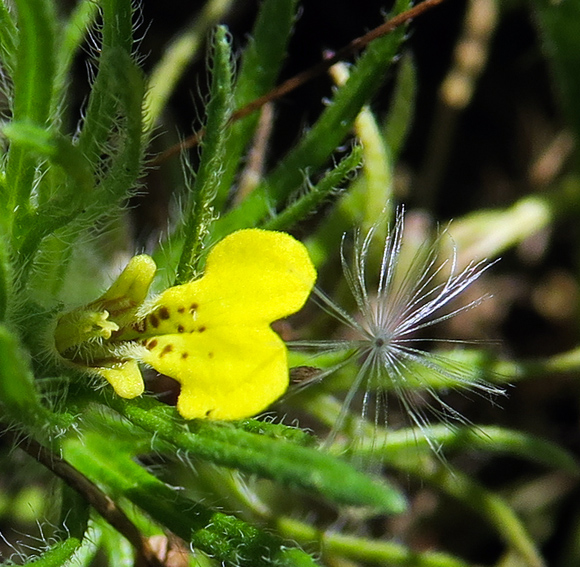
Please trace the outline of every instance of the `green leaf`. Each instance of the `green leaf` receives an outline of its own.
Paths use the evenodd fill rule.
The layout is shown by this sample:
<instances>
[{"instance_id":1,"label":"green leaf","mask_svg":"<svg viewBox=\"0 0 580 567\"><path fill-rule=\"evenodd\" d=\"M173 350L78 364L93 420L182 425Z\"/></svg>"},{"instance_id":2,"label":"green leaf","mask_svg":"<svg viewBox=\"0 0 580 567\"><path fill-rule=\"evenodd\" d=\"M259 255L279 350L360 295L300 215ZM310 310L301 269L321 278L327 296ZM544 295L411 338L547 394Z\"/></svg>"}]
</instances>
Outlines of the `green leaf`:
<instances>
[{"instance_id":1,"label":"green leaf","mask_svg":"<svg viewBox=\"0 0 580 567\"><path fill-rule=\"evenodd\" d=\"M121 495L144 510L155 520L200 550L227 564L243 566L294 565L288 561L289 554L282 541L232 516L209 509L185 497L182 493L156 478L135 462L114 439L105 438L87 431L82 439L68 439L64 445L65 457L83 473L94 481ZM305 553L295 550L304 564L314 567L314 561Z\"/></svg>"},{"instance_id":2,"label":"green leaf","mask_svg":"<svg viewBox=\"0 0 580 567\"><path fill-rule=\"evenodd\" d=\"M142 121L142 105L144 86L142 74L128 53L118 48L111 48L101 59L101 77L107 77L100 84L111 98L116 119L122 122L116 144L116 151L105 164L91 159L85 145L71 146L65 138L54 137L58 150L47 145L41 147L46 152L56 151L54 159L60 161L67 154L81 156L72 164L62 161L69 173L79 178L80 186L70 185L70 192L62 190L36 210L31 222L32 228L20 248L19 259L22 263L21 276L25 275L26 271L35 255L46 237L65 227L69 228L69 240L79 236L82 230L94 226L94 218L110 218L118 212L124 201L131 193L141 171L143 152ZM93 171L101 176L100 182L93 188ZM89 145L106 142L105 138L98 140L93 138ZM87 189L83 192L78 190L83 187ZM50 247L51 243L47 242L46 246Z\"/></svg>"},{"instance_id":3,"label":"green leaf","mask_svg":"<svg viewBox=\"0 0 580 567\"><path fill-rule=\"evenodd\" d=\"M12 117L14 121L29 122L39 126L47 126L52 100L55 63L55 40L56 20L53 3L48 0L15 0L18 17L18 44L13 79L13 100ZM16 238L20 238L27 230L25 219L29 213L31 206L29 199L32 192L35 174L36 158L17 143L12 143L9 149L6 167L6 183L9 195L3 195L1 200L4 211L0 214L1 222L5 222L12 218L13 211L16 211L13 231Z\"/></svg>"},{"instance_id":4,"label":"green leaf","mask_svg":"<svg viewBox=\"0 0 580 567\"><path fill-rule=\"evenodd\" d=\"M532 538L514 511L504 499L488 490L468 476L451 467L447 463L434 467L434 463L428 464L423 463L419 460L411 461L407 460L404 470L435 486L473 510L483 517L490 525L494 527L498 534L521 558L526 566L533 567L544 567L544 562Z\"/></svg>"},{"instance_id":5,"label":"green leaf","mask_svg":"<svg viewBox=\"0 0 580 567\"><path fill-rule=\"evenodd\" d=\"M288 230L310 214L316 211L319 206L351 175L361 164L363 152L361 146L355 146L350 154L343 158L341 162L333 169L328 172L315 186L311 187L305 194L301 196L293 203L288 206L279 214L271 220L264 224L263 228L271 230Z\"/></svg>"},{"instance_id":6,"label":"green leaf","mask_svg":"<svg viewBox=\"0 0 580 567\"><path fill-rule=\"evenodd\" d=\"M14 58L16 52L17 36L17 30L13 15L8 9L4 0L0 0L0 63L6 70L9 75L12 75L15 64Z\"/></svg>"},{"instance_id":7,"label":"green leaf","mask_svg":"<svg viewBox=\"0 0 580 567\"><path fill-rule=\"evenodd\" d=\"M339 504L370 507L386 513L401 513L406 507L405 498L395 489L360 472L349 464L319 451L240 430L231 424L196 420L185 426L174 408L167 407L149 398L136 399L129 402L115 396L107 400L110 406L138 426L154 434L156 438L172 446L214 463L271 479L284 484L315 492Z\"/></svg>"},{"instance_id":8,"label":"green leaf","mask_svg":"<svg viewBox=\"0 0 580 567\"><path fill-rule=\"evenodd\" d=\"M398 68L397 79L393 96L383 129L386 144L389 149L392 161L396 163L412 126L416 100L417 81L415 64L411 53L405 53L399 63Z\"/></svg>"},{"instance_id":9,"label":"green leaf","mask_svg":"<svg viewBox=\"0 0 580 567\"><path fill-rule=\"evenodd\" d=\"M230 156L226 154L226 140L229 121L233 107L232 92L232 79L233 73L231 48L225 27L219 26L216 30L214 40L213 70L211 92L211 97L207 107L207 120L205 128L206 134L203 141L200 163L189 197L190 200L184 226L185 237L182 251L177 270L176 284L181 284L200 276L202 255L214 216L213 202L223 185L222 166L230 160Z\"/></svg>"},{"instance_id":10,"label":"green leaf","mask_svg":"<svg viewBox=\"0 0 580 567\"><path fill-rule=\"evenodd\" d=\"M239 109L273 89L284 59L295 16L297 0L265 0L261 5L249 42L244 51L234 92L235 108ZM222 185L216 201L216 209L222 210L233 182L243 151L247 146L255 130L259 116L257 111L233 123L231 130L231 134L227 142L228 161L224 164Z\"/></svg>"},{"instance_id":11,"label":"green leaf","mask_svg":"<svg viewBox=\"0 0 580 567\"><path fill-rule=\"evenodd\" d=\"M54 89L55 95L53 99L53 113L56 114L59 105L65 107L66 92L69 81L69 73L75 57L81 47L83 42L91 30L98 12L98 3L93 0L82 0L75 5L71 14L68 20L64 26L59 36L59 43L57 52L56 71L56 75Z\"/></svg>"},{"instance_id":12,"label":"green leaf","mask_svg":"<svg viewBox=\"0 0 580 567\"><path fill-rule=\"evenodd\" d=\"M311 525L288 518L283 517L278 519L277 526L281 533L285 536L304 543L317 541L326 554L336 555L366 564L386 565L393 567L468 567L467 563L447 554L434 551L418 552L406 546L394 541L376 540L339 533L333 530L321 531Z\"/></svg>"},{"instance_id":13,"label":"green leaf","mask_svg":"<svg viewBox=\"0 0 580 567\"><path fill-rule=\"evenodd\" d=\"M36 567L64 567L69 564L69 561L75 552L80 546L81 541L74 537L70 537L53 545L39 557L35 557L24 564L25 566Z\"/></svg>"},{"instance_id":14,"label":"green leaf","mask_svg":"<svg viewBox=\"0 0 580 567\"><path fill-rule=\"evenodd\" d=\"M83 124L78 143L81 151L91 162L95 173L101 165L101 152L105 152L105 146L116 118L117 104L117 96L131 96L127 92L132 85L123 83L123 75L118 75L120 68L114 64L119 56L131 58L132 42L132 3L128 0L102 0L103 17L101 54L99 60L99 68L97 76L92 86Z\"/></svg>"},{"instance_id":15,"label":"green leaf","mask_svg":"<svg viewBox=\"0 0 580 567\"><path fill-rule=\"evenodd\" d=\"M12 281L11 275L10 256L9 246L7 240L8 240L0 231L0 322L4 321L9 304Z\"/></svg>"},{"instance_id":16,"label":"green leaf","mask_svg":"<svg viewBox=\"0 0 580 567\"><path fill-rule=\"evenodd\" d=\"M167 48L162 58L154 68L149 78L145 104L145 133L150 136L176 85L190 64L199 53L209 29L218 22L234 3L234 0L208 0L204 5L200 13L195 19Z\"/></svg>"},{"instance_id":17,"label":"green leaf","mask_svg":"<svg viewBox=\"0 0 580 567\"><path fill-rule=\"evenodd\" d=\"M532 0L532 5L535 9L536 19L540 29L544 51L552 68L556 86L561 99L563 109L577 139L580 139L580 109L578 105L580 98L580 76L578 70L580 66L580 35L578 31L578 23L580 19L580 2L576 0L569 0L562 2L554 2L550 0Z\"/></svg>"},{"instance_id":18,"label":"green leaf","mask_svg":"<svg viewBox=\"0 0 580 567\"><path fill-rule=\"evenodd\" d=\"M48 159L52 163L62 168L75 186L72 193L63 195L63 203L75 198L80 193L87 193L93 189L93 180L89 165L85 157L69 138L36 125L30 122L22 122L14 121L3 126L2 131L11 141L44 159Z\"/></svg>"},{"instance_id":19,"label":"green leaf","mask_svg":"<svg viewBox=\"0 0 580 567\"><path fill-rule=\"evenodd\" d=\"M28 362L16 337L5 326L0 326L0 401L6 415L17 422L35 423L38 417L44 413L44 409L41 405L38 394L34 385L34 379Z\"/></svg>"},{"instance_id":20,"label":"green leaf","mask_svg":"<svg viewBox=\"0 0 580 567\"><path fill-rule=\"evenodd\" d=\"M111 49L107 65L111 74L109 78L112 89L118 104L118 110L122 117L117 153L112 157L111 162L96 191L93 214L108 215L115 214L117 209L112 204L122 205L122 201L130 195L136 184L142 169L144 146L142 112L142 108L144 93L144 78L138 66L127 51L118 49Z\"/></svg>"},{"instance_id":21,"label":"green leaf","mask_svg":"<svg viewBox=\"0 0 580 567\"><path fill-rule=\"evenodd\" d=\"M258 187L248 196L240 206L226 215L216 223L217 237L221 237L237 229L256 225L273 208L280 206L302 183L304 172L309 169L315 170L322 167L350 131L354 121L364 104L368 102L380 87L404 37L405 29L399 28L385 37L379 38L371 43L352 69L348 81L340 88L312 127ZM394 12L398 13L409 6L408 0L399 0Z\"/></svg>"},{"instance_id":22,"label":"green leaf","mask_svg":"<svg viewBox=\"0 0 580 567\"><path fill-rule=\"evenodd\" d=\"M394 455L420 451L431 452L431 445L441 447L441 451L446 454L452 451L462 450L509 454L548 466L558 468L576 475L580 473L579 464L571 454L555 444L530 434L499 427L487 426L457 426L437 425L420 429L405 429L383 433L384 441L375 440L372 444L367 440L363 440L356 448L356 455L377 458L381 453L386 461L391 461Z\"/></svg>"}]
</instances>

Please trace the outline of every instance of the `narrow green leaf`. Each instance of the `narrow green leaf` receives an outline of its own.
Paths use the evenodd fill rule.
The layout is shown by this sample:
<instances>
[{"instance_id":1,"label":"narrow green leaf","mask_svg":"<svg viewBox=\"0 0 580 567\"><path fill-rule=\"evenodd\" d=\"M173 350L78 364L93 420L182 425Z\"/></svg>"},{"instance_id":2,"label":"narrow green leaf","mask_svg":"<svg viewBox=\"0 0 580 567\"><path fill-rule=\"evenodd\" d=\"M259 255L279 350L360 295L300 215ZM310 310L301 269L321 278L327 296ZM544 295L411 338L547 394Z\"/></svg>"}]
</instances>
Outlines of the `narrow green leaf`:
<instances>
[{"instance_id":1,"label":"narrow green leaf","mask_svg":"<svg viewBox=\"0 0 580 567\"><path fill-rule=\"evenodd\" d=\"M405 53L401 59L398 66L397 79L393 96L383 129L386 144L390 151L391 158L395 164L411 129L415 109L417 82L415 64L411 53Z\"/></svg>"},{"instance_id":2,"label":"narrow green leaf","mask_svg":"<svg viewBox=\"0 0 580 567\"><path fill-rule=\"evenodd\" d=\"M347 463L316 450L246 432L235 427L231 424L215 423L197 420L189 423L189 427L185 427L174 408L170 408L148 398L129 401L116 397L110 397L108 404L135 424L152 433L162 441L211 462L268 478L284 484L319 493L330 500L339 504L370 507L388 513L400 513L407 507L403 496L393 488L360 472Z\"/></svg>"},{"instance_id":3,"label":"narrow green leaf","mask_svg":"<svg viewBox=\"0 0 580 567\"><path fill-rule=\"evenodd\" d=\"M234 92L235 108L239 109L268 92L274 87L285 55L295 16L297 0L265 0L262 4L247 46L244 51ZM259 117L256 112L232 124L231 134L227 142L227 151L228 159L222 172L223 182L216 200L216 207L218 211L222 210L233 182L243 152L247 146L256 127Z\"/></svg>"},{"instance_id":4,"label":"narrow green leaf","mask_svg":"<svg viewBox=\"0 0 580 567\"><path fill-rule=\"evenodd\" d=\"M280 423L276 423L255 419L248 419L236 423L237 426L245 431L262 435L268 436L275 439L282 439L297 444L307 446L313 446L316 442L316 438L301 428L289 426Z\"/></svg>"},{"instance_id":5,"label":"narrow green leaf","mask_svg":"<svg viewBox=\"0 0 580 567\"><path fill-rule=\"evenodd\" d=\"M19 32L16 65L13 80L14 84L13 115L15 120L28 120L36 124L44 125L48 117L52 95L52 84L54 76L55 62L55 47L56 17L53 3L47 0L14 0L17 12L17 22Z\"/></svg>"},{"instance_id":6,"label":"narrow green leaf","mask_svg":"<svg viewBox=\"0 0 580 567\"><path fill-rule=\"evenodd\" d=\"M231 48L226 28L220 25L216 30L213 43L214 47L211 95L207 108L206 134L203 141L200 163L190 195L189 210L186 216L184 229L185 235L183 247L177 270L176 284L181 284L199 276L203 250L215 216L213 202L223 183L222 170L223 164L230 159L226 154L226 141L229 120L233 109L232 90L232 59Z\"/></svg>"},{"instance_id":7,"label":"narrow green leaf","mask_svg":"<svg viewBox=\"0 0 580 567\"><path fill-rule=\"evenodd\" d=\"M154 68L150 76L145 103L145 133L150 136L176 85L189 65L198 55L208 32L234 4L234 0L208 0L204 5L199 15L167 48L162 58Z\"/></svg>"},{"instance_id":8,"label":"narrow green leaf","mask_svg":"<svg viewBox=\"0 0 580 567\"><path fill-rule=\"evenodd\" d=\"M58 190L57 194L47 202L41 202L37 208L28 215L30 227L22 241L17 255L18 263L18 274L21 279L25 277L29 266L43 238L77 217L79 211L84 208L93 189L93 180L90 165L87 159L68 137L28 122L12 122L5 125L2 130L9 139L31 155L37 156L59 168L60 172ZM56 179L56 170L52 174Z\"/></svg>"},{"instance_id":9,"label":"narrow green leaf","mask_svg":"<svg viewBox=\"0 0 580 567\"><path fill-rule=\"evenodd\" d=\"M56 71L52 112L56 114L58 105L64 106L69 79L69 72L75 56L78 52L83 42L91 30L98 12L98 3L93 0L81 0L74 8L59 37L59 43L57 52Z\"/></svg>"},{"instance_id":10,"label":"narrow green leaf","mask_svg":"<svg viewBox=\"0 0 580 567\"><path fill-rule=\"evenodd\" d=\"M41 556L32 558L32 559L24 564L25 567L65 567L67 566L75 551L80 547L81 541L74 537L70 537L53 545L45 552Z\"/></svg>"},{"instance_id":11,"label":"narrow green leaf","mask_svg":"<svg viewBox=\"0 0 580 567\"><path fill-rule=\"evenodd\" d=\"M102 45L98 73L92 86L83 124L79 137L79 149L92 162L94 171L101 165L101 152L105 150L105 146L116 117L118 89L113 89L120 82L115 75L114 59L121 53L131 57L132 41L132 3L128 0L102 0L103 19L102 30Z\"/></svg>"},{"instance_id":12,"label":"narrow green leaf","mask_svg":"<svg viewBox=\"0 0 580 567\"><path fill-rule=\"evenodd\" d=\"M113 157L110 165L96 191L95 204L95 210L98 214L115 213L115 208L110 206L113 202L118 204L130 195L135 186L142 169L142 164L144 148L142 110L144 91L144 78L139 68L128 52L120 49L111 49L107 66L111 73L110 79L112 88L117 100L122 120L117 152Z\"/></svg>"},{"instance_id":13,"label":"narrow green leaf","mask_svg":"<svg viewBox=\"0 0 580 567\"><path fill-rule=\"evenodd\" d=\"M536 18L541 32L543 48L553 71L556 87L559 92L564 111L575 135L576 139L580 139L580 109L578 105L580 98L580 76L578 72L580 65L580 35L578 31L578 23L580 19L580 3L576 0L561 2L555 2L548 0L532 0L531 4L535 9Z\"/></svg>"},{"instance_id":14,"label":"narrow green leaf","mask_svg":"<svg viewBox=\"0 0 580 567\"><path fill-rule=\"evenodd\" d=\"M371 564L386 565L390 567L468 567L467 563L444 553L430 551L424 552L418 552L394 541L375 540L349 535L345 535L331 530L323 532L308 524L289 518L282 517L278 519L277 526L281 533L286 536L304 543L317 541L326 554L336 554L349 559Z\"/></svg>"},{"instance_id":15,"label":"narrow green leaf","mask_svg":"<svg viewBox=\"0 0 580 567\"><path fill-rule=\"evenodd\" d=\"M17 38L17 30L13 15L8 9L4 0L0 0L0 64L10 76L14 72Z\"/></svg>"},{"instance_id":16,"label":"narrow green leaf","mask_svg":"<svg viewBox=\"0 0 580 567\"><path fill-rule=\"evenodd\" d=\"M427 453L433 451L429 443L439 446L444 454L457 450L480 451L508 454L519 457L551 467L555 467L576 475L580 473L579 464L572 455L557 445L532 435L499 427L485 426L460 426L454 427L443 425L424 427L421 431L414 428L395 431L383 432L380 436L384 440L371 442L363 439L356 448L356 455L374 458L381 456L376 453L382 454L385 460L391 461L396 453L406 454L423 450Z\"/></svg>"},{"instance_id":17,"label":"narrow green leaf","mask_svg":"<svg viewBox=\"0 0 580 567\"><path fill-rule=\"evenodd\" d=\"M267 177L245 200L240 206L226 215L216 223L217 236L221 237L239 228L256 225L273 208L278 208L291 193L301 185L304 172L309 169L317 170L328 160L332 153L342 142L351 129L354 121L364 104L368 102L380 87L404 37L405 29L400 28L388 35L373 41L353 67L347 83L337 91L331 102L326 108L313 126ZM399 0L395 10L396 14L409 6L409 0Z\"/></svg>"},{"instance_id":18,"label":"narrow green leaf","mask_svg":"<svg viewBox=\"0 0 580 567\"><path fill-rule=\"evenodd\" d=\"M48 0L15 0L18 17L18 44L13 79L13 101L12 118L16 121L29 122L44 127L48 122L52 99L55 63L55 40L56 20L53 3ZM17 143L12 143L9 149L6 170L6 183L8 190L8 195L3 196L4 212L0 216L5 221L11 218L14 210L17 218L14 223L14 235L18 239L27 231L27 223L23 221L29 213L31 206L29 199L32 191L35 173L36 159L24 148Z\"/></svg>"},{"instance_id":19,"label":"narrow green leaf","mask_svg":"<svg viewBox=\"0 0 580 567\"><path fill-rule=\"evenodd\" d=\"M44 238L65 227L77 226L77 230L70 232L77 235L98 217L114 215L133 189L141 171L143 152L142 121L142 105L144 86L142 74L130 56L122 49L112 48L101 59L101 70L106 77L107 93L115 103L115 113L121 114L122 127L117 138L117 151L110 159L104 171L99 171L102 178L94 189L92 177L98 163L91 160L81 144L73 146L63 137L54 137L60 152L56 153L55 159L65 151L72 155L80 155L79 160L70 164L64 164L70 173L79 177L87 191L79 192L78 188L71 184L70 192L61 192L36 210L32 219L32 228L20 247L19 258L21 265L20 276L25 275ZM53 150L39 140L40 148L49 152ZM89 144L98 143L95 137Z\"/></svg>"},{"instance_id":20,"label":"narrow green leaf","mask_svg":"<svg viewBox=\"0 0 580 567\"><path fill-rule=\"evenodd\" d=\"M38 393L34 385L34 379L28 362L16 337L5 326L0 326L0 401L6 415L19 422L34 423L44 412L39 399Z\"/></svg>"},{"instance_id":21,"label":"narrow green leaf","mask_svg":"<svg viewBox=\"0 0 580 567\"><path fill-rule=\"evenodd\" d=\"M464 474L446 464L439 464L434 471L433 463L427 465L418 460L406 460L406 465L403 466L404 470L435 486L473 510L484 518L497 532L504 542L514 550L528 567L544 567L544 562L532 538L514 511L504 499L488 490Z\"/></svg>"},{"instance_id":22,"label":"narrow green leaf","mask_svg":"<svg viewBox=\"0 0 580 567\"><path fill-rule=\"evenodd\" d=\"M83 473L96 482L123 496L149 514L152 518L195 547L220 561L233 565L264 566L274 564L292 566L286 559L287 551L280 540L232 516L220 512L216 512L186 498L182 493L156 478L135 462L115 441L87 432L82 439L68 439L64 446L66 458ZM314 561L301 551L295 550L310 567L315 565Z\"/></svg>"},{"instance_id":23,"label":"narrow green leaf","mask_svg":"<svg viewBox=\"0 0 580 567\"><path fill-rule=\"evenodd\" d=\"M10 298L10 294L12 287L12 282L10 260L10 251L7 239L0 231L0 322L5 320L7 310Z\"/></svg>"},{"instance_id":24,"label":"narrow green leaf","mask_svg":"<svg viewBox=\"0 0 580 567\"><path fill-rule=\"evenodd\" d=\"M10 140L42 158L48 160L63 169L75 186L73 194L62 196L66 201L81 193L89 192L93 187L93 182L89 164L84 156L69 138L36 125L30 122L22 122L14 121L3 126L2 131Z\"/></svg>"},{"instance_id":25,"label":"narrow green leaf","mask_svg":"<svg viewBox=\"0 0 580 567\"><path fill-rule=\"evenodd\" d=\"M350 154L347 155L335 168L331 170L314 186L310 188L305 194L301 196L293 203L289 205L279 214L271 220L266 222L263 227L270 230L288 230L310 214L316 211L319 206L361 165L363 152L361 146L355 146Z\"/></svg>"}]
</instances>

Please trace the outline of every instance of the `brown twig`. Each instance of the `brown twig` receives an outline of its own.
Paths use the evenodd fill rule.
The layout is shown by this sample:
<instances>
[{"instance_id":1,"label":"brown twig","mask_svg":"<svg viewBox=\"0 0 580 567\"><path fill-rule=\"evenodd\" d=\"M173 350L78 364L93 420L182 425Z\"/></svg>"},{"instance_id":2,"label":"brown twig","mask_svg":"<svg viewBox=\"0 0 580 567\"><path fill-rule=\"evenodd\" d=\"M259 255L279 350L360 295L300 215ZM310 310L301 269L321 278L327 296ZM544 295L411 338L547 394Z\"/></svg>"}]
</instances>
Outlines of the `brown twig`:
<instances>
[{"instance_id":1,"label":"brown twig","mask_svg":"<svg viewBox=\"0 0 580 567\"><path fill-rule=\"evenodd\" d=\"M322 60L315 65L301 72L285 81L264 95L252 101L232 114L230 122L234 122L243 118L259 109L267 103L278 99L313 79L325 73L331 67L338 62L365 48L370 42L391 32L432 8L442 3L445 0L424 0L424 1L410 9L394 17L363 35L354 39L331 56ZM154 159L152 163L156 165L163 162L184 150L194 147L199 144L205 133L205 129L201 129L181 142L169 148Z\"/></svg>"},{"instance_id":2,"label":"brown twig","mask_svg":"<svg viewBox=\"0 0 580 567\"><path fill-rule=\"evenodd\" d=\"M33 439L29 438L21 439L15 432L3 430L2 437L24 451L59 477L74 490L78 492L104 519L133 545L137 554L137 564L149 567L164 567L164 565L155 554L147 541L135 525L117 505L113 500L102 491L89 479L65 460Z\"/></svg>"}]
</instances>

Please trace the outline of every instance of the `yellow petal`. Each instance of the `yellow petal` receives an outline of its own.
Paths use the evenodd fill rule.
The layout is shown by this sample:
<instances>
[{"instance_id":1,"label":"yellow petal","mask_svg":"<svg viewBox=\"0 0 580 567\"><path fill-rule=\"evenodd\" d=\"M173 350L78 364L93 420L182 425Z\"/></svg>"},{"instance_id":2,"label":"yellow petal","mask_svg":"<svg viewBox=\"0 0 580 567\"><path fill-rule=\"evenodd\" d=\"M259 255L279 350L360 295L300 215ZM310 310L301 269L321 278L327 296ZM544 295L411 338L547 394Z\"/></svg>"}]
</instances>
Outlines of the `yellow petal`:
<instances>
[{"instance_id":1,"label":"yellow petal","mask_svg":"<svg viewBox=\"0 0 580 567\"><path fill-rule=\"evenodd\" d=\"M177 409L185 418L239 419L257 414L283 394L288 385L287 351L283 341L270 328L271 322L301 309L314 285L316 273L305 247L288 234L247 228L232 234L217 244L208 255L204 276L198 280L166 290L149 307L145 316L132 326L131 335L122 335L123 339L136 338L146 347L147 353L141 359L161 373L170 376L182 384Z\"/></svg>"},{"instance_id":2,"label":"yellow petal","mask_svg":"<svg viewBox=\"0 0 580 567\"><path fill-rule=\"evenodd\" d=\"M309 295L316 279L316 272L305 246L287 233L254 229L246 229L234 233L225 238L213 248L208 257L206 265L204 279L207 285L216 288L220 307L227 310L232 319L250 319L270 322L289 315L301 309Z\"/></svg>"},{"instance_id":3,"label":"yellow petal","mask_svg":"<svg viewBox=\"0 0 580 567\"><path fill-rule=\"evenodd\" d=\"M152 258L147 255L143 254L132 257L122 272L111 286L99 300L105 302L118 300L120 298L125 298L135 303L139 304L143 302L147 295L150 286L156 271L156 265Z\"/></svg>"},{"instance_id":4,"label":"yellow petal","mask_svg":"<svg viewBox=\"0 0 580 567\"><path fill-rule=\"evenodd\" d=\"M136 311L144 301L147 295L156 271L156 264L149 255L139 255L133 257L119 276L103 296L91 304L107 310L110 314L110 318L116 322L122 327L134 318Z\"/></svg>"},{"instance_id":5,"label":"yellow petal","mask_svg":"<svg viewBox=\"0 0 580 567\"><path fill-rule=\"evenodd\" d=\"M145 344L149 352L143 360L161 373L172 377L182 384L177 409L185 419L206 418L228 420L239 419L257 414L266 408L284 393L288 385L288 371L285 345L278 335L269 328L220 327L192 333L160 336L149 339Z\"/></svg>"},{"instance_id":6,"label":"yellow petal","mask_svg":"<svg viewBox=\"0 0 580 567\"><path fill-rule=\"evenodd\" d=\"M201 279L168 289L159 296L151 307L149 315L143 319L141 336L152 336L178 332L189 332L193 327L231 325L234 321L250 326L257 323L267 324L298 311L304 304L316 280L316 272L304 245L286 233L256 229L246 229L233 233L218 243L209 253L204 275Z\"/></svg>"},{"instance_id":7,"label":"yellow petal","mask_svg":"<svg viewBox=\"0 0 580 567\"><path fill-rule=\"evenodd\" d=\"M97 367L93 369L106 379L113 387L117 395L129 399L135 398L143 393L144 389L144 382L140 370L136 361L132 360L131 361L115 363L116 364L106 367Z\"/></svg>"}]
</instances>

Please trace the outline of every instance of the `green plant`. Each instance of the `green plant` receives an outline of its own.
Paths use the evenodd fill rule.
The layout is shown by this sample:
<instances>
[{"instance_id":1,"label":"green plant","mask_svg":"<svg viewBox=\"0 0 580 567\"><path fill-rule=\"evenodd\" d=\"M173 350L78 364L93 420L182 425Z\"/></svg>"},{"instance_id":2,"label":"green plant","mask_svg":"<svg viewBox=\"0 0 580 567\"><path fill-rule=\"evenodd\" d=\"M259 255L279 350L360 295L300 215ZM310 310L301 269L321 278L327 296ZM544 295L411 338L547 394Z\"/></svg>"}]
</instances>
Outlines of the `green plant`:
<instances>
[{"instance_id":1,"label":"green plant","mask_svg":"<svg viewBox=\"0 0 580 567\"><path fill-rule=\"evenodd\" d=\"M134 40L135 8L129 0L81 0L65 18L52 0L15 0L13 9L0 2L0 65L5 74L0 189L0 410L2 432L0 517L31 527L36 519L44 527L19 548L11 534L0 557L7 563L170 565L173 560L157 546L161 542L185 564L292 565L376 563L399 565L458 567L469 564L453 551L419 551L369 530L375 521L413 514L406 493L411 478L473 510L503 541L501 564L543 566L537 526L519 516L512 497L495 493L451 459L469 453L510 455L578 477L578 463L566 450L535 435L497 426L475 425L444 400L442 422L426 417L415 393L427 390L443 397L447 389L478 387L486 394L519 379L578 369L577 351L533 362L496 360L487 347L425 355L407 343L400 348L407 358L383 365L378 382L364 383L365 358L390 356L383 334L371 332L366 345L334 339L344 321L360 332L343 279L336 286L324 276L340 262L342 234L360 226L368 235L352 271L344 270L363 318L371 312L375 297L361 279L379 272L377 297L402 293L397 317L410 317L409 305L437 296L429 315L480 277L486 264L578 205L577 172L557 181L555 191L524 197L504 210L481 210L458 219L449 227L456 253L451 274L440 284L436 256L448 253L446 237L432 239L422 248L404 240L402 216L395 217L394 169L410 128L417 84L413 59L407 55L392 69L405 37L404 25L372 41L348 70L334 68L335 92L314 123L271 169L241 189L240 173L259 126L257 113L235 113L272 90L278 79L298 8L296 0L264 0L235 73L231 38L223 25L211 34L211 84L199 154L182 158L180 208L152 253L162 277L153 282L152 260L138 255L110 288L112 274L135 254L135 244L128 234L129 200L136 195L148 168L148 155L169 97L195 47L215 23L220 2L208 2L196 21L171 44L149 76L143 74ZM313 433L271 417L251 418L258 409L224 412L229 421L194 419L200 412L144 394L137 359L172 375L153 361L158 337L142 326L164 311L175 289L215 296L201 284L213 269L211 250L223 251L227 235L253 228L302 232L304 245L285 252L292 261L302 249L319 271L319 297L334 309L338 322L310 304L286 332L305 340L288 354L293 378L307 377L308 387L291 386L276 415L303 415ZM577 41L557 8L537 0L537 12L573 127L577 127L572 100L577 85L569 66ZM88 38L98 47L90 53L94 76L79 125L75 130L70 82L72 65ZM392 102L383 125L368 106L389 72L397 73ZM279 316L296 312L310 289L313 270L305 259L299 268L289 267L303 295L289 306L272 311ZM405 411L390 410L389 419L368 419L374 393L378 410L391 388ZM286 389L286 348L269 328L272 317L259 316L263 333L283 355L282 390ZM402 265L403 278L416 277L416 283L392 287L385 260ZM44 502L57 478L57 514ZM19 512L18 501L34 501L32 519ZM300 346L331 346L314 359ZM151 376L148 385L175 393L175 385L163 387L160 376ZM393 15L411 8L409 1L397 0ZM431 326L422 319L408 326L414 333ZM412 423L396 428L396 419L411 415ZM458 308L434 320L440 323L466 308ZM149 285L162 294L147 303ZM21 449L33 457L33 464L21 463ZM576 1L566 4L566 10L579 11ZM537 521L540 506L529 513Z\"/></svg>"}]
</instances>

